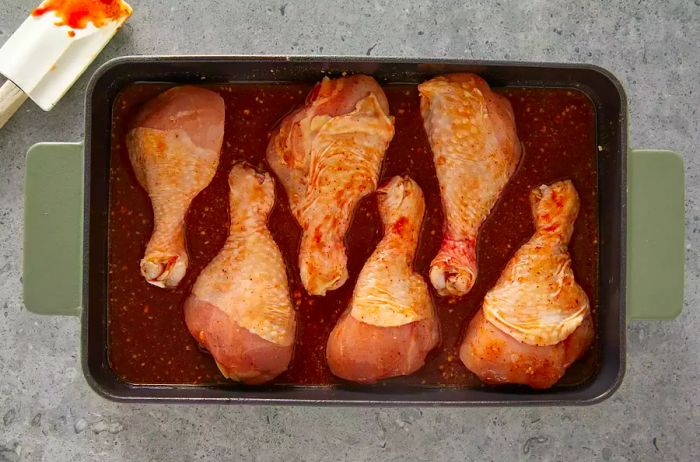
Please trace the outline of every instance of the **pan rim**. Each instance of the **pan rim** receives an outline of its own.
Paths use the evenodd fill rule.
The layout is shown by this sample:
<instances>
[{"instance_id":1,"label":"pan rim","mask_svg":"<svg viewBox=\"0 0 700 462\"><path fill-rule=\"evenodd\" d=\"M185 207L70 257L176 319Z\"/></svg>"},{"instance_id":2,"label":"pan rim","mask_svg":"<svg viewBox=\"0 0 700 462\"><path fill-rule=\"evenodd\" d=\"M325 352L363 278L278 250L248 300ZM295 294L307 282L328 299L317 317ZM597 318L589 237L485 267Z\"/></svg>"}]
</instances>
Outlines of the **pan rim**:
<instances>
[{"instance_id":1,"label":"pan rim","mask_svg":"<svg viewBox=\"0 0 700 462\"><path fill-rule=\"evenodd\" d=\"M454 58L375 57L359 56L261 55L217 55L137 55L114 58L100 66L89 81L85 98L85 111L84 230L83 266L84 270L83 309L81 316L81 352L83 373L91 387L100 395L110 400L124 402L193 402L270 404L353 405L386 406L501 406L564 405L592 405L608 399L621 385L626 369L626 210L627 174L626 170L627 142L627 100L622 83L608 70L595 64L490 60L474 60ZM426 64L467 66L492 68L497 67L548 69L586 70L601 76L612 85L619 99L620 167L618 174L620 213L620 251L619 277L618 350L616 372L600 390L578 398L557 395L546 392L511 395L511 399L436 400L401 397L384 399L342 398L318 399L298 397L259 397L254 393L241 395L238 389L215 389L204 386L135 386L120 382L104 383L107 378L103 371L96 370L94 362L90 363L89 332L90 313L89 303L90 243L90 194L93 177L91 166L93 131L93 100L95 93L109 72L121 67L143 62L151 62L163 64L211 62L256 63L272 63L359 64ZM189 396L181 392L191 388L216 390L229 396ZM491 389L485 395L499 396L499 391ZM135 394L138 390L151 392L151 395ZM602 375L600 369L595 377Z\"/></svg>"}]
</instances>

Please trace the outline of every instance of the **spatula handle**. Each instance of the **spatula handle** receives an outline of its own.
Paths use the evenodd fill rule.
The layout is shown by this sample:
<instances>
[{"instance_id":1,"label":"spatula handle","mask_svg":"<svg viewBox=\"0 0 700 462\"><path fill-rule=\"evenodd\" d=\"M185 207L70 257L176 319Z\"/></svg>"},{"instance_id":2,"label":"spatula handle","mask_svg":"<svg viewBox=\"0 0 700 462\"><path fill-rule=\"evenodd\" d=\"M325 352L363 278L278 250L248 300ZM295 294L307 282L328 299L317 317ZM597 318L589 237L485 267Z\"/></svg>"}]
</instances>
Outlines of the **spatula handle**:
<instances>
[{"instance_id":1,"label":"spatula handle","mask_svg":"<svg viewBox=\"0 0 700 462\"><path fill-rule=\"evenodd\" d=\"M7 80L0 88L0 128L2 128L24 102L27 98L26 94L10 80Z\"/></svg>"}]
</instances>

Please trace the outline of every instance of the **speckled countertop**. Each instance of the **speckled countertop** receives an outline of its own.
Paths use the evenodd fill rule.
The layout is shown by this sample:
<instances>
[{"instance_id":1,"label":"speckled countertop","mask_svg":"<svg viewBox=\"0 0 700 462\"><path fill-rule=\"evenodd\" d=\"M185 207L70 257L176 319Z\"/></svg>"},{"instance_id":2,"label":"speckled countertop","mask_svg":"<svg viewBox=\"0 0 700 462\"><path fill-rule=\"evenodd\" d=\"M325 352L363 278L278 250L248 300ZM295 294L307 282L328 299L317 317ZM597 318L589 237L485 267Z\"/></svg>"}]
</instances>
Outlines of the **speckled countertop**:
<instances>
[{"instance_id":1,"label":"speckled countertop","mask_svg":"<svg viewBox=\"0 0 700 462\"><path fill-rule=\"evenodd\" d=\"M700 142L700 79L700 0L540 1L352 1L332 6L310 1L132 1L134 16L61 103L47 115L28 102L0 133L0 461L119 460L344 460L693 460L700 454L700 321L696 307L700 301L700 163L697 153ZM88 75L109 58L130 54L196 54L319 54L496 59L594 63L610 69L624 84L630 104L630 146L668 148L684 153L686 177L686 283L684 312L671 322L631 322L628 328L628 371L620 390L606 402L592 407L435 409L423 408L384 409L241 406L124 405L105 401L88 388L79 365L79 324L76 318L45 318L29 314L22 306L20 272L22 247L24 154L29 146L40 141L77 141L83 137L83 98ZM33 6L30 0L5 0L0 3L0 43L4 42Z\"/></svg>"}]
</instances>

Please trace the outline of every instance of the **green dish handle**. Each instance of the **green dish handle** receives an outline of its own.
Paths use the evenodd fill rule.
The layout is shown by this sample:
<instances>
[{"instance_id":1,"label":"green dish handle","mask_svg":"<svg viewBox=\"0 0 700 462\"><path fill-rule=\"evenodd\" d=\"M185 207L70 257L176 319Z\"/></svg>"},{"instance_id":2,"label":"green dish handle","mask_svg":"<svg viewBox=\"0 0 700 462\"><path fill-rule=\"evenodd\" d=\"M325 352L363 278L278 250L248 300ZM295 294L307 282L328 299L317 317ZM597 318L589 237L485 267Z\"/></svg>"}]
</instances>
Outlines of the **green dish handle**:
<instances>
[{"instance_id":1,"label":"green dish handle","mask_svg":"<svg viewBox=\"0 0 700 462\"><path fill-rule=\"evenodd\" d=\"M79 143L40 143L30 147L26 157L23 277L23 297L26 308L33 313L49 315L79 315L82 306L83 249L83 145Z\"/></svg>"},{"instance_id":2,"label":"green dish handle","mask_svg":"<svg viewBox=\"0 0 700 462\"><path fill-rule=\"evenodd\" d=\"M23 283L24 303L29 311L40 314L76 315L80 313L82 302L83 212L83 146L79 143L39 143L29 149L26 160ZM628 193L627 298L628 314L631 319L673 319L682 311L685 254L684 233L684 174L682 156L670 151L656 150L632 150L628 158Z\"/></svg>"},{"instance_id":3,"label":"green dish handle","mask_svg":"<svg viewBox=\"0 0 700 462\"><path fill-rule=\"evenodd\" d=\"M627 311L630 319L645 319L668 320L676 318L682 310L683 299L685 253L684 170L682 157L674 152L663 150L631 150L628 157L627 244Z\"/></svg>"}]
</instances>

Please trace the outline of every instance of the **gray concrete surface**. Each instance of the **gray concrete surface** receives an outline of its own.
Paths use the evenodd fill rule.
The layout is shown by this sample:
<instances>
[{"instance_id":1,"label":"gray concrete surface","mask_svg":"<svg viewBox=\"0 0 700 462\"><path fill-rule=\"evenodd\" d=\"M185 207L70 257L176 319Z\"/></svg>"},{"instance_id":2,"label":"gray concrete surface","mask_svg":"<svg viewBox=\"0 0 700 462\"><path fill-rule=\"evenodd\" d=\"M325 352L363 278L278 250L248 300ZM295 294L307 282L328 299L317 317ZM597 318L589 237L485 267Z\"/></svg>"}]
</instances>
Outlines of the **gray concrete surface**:
<instances>
[{"instance_id":1,"label":"gray concrete surface","mask_svg":"<svg viewBox=\"0 0 700 462\"><path fill-rule=\"evenodd\" d=\"M106 401L90 391L79 369L79 320L42 318L27 313L22 306L20 276L23 222L22 188L25 150L36 141L79 141L83 135L83 99L87 77L82 78L53 112L46 114L27 103L0 134L0 461L125 460L498 460L697 460L700 455L699 320L697 308L700 298L700 160L696 152L700 143L698 108L700 104L700 0L545 1L356 1L334 4L309 1L197 1L133 0L134 16L96 62L128 54L322 54L499 59L596 63L613 71L625 85L630 102L630 146L671 148L684 154L686 174L687 249L685 307L681 317L671 322L632 322L628 329L628 371L622 387L610 400L590 408L373 409L247 406L124 405ZM0 3L0 43L4 42L32 6L27 0L5 0Z\"/></svg>"}]
</instances>

